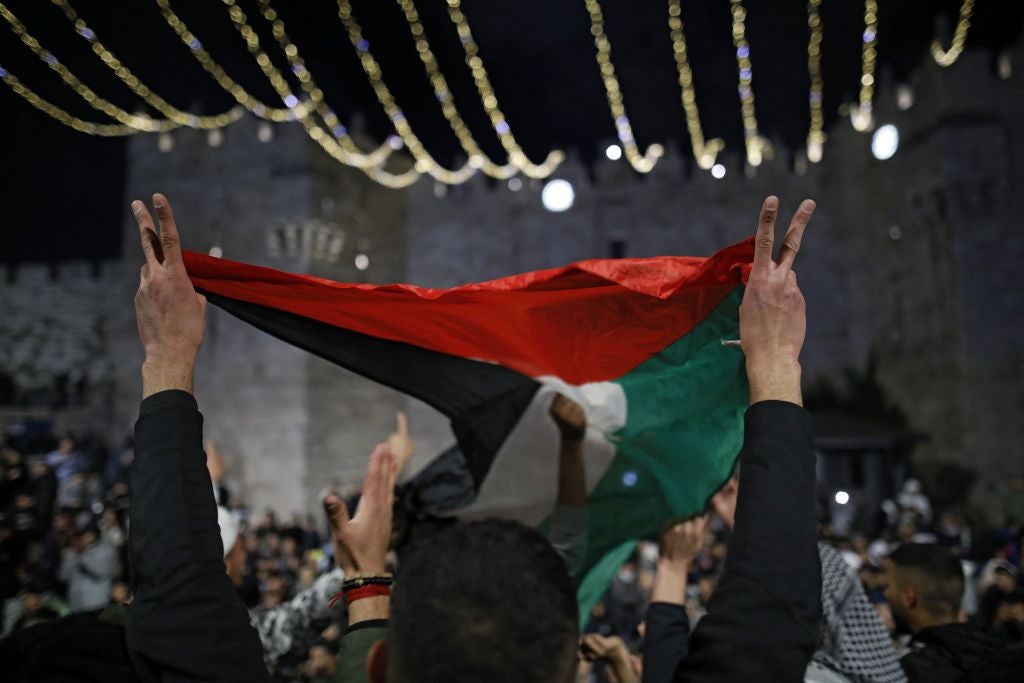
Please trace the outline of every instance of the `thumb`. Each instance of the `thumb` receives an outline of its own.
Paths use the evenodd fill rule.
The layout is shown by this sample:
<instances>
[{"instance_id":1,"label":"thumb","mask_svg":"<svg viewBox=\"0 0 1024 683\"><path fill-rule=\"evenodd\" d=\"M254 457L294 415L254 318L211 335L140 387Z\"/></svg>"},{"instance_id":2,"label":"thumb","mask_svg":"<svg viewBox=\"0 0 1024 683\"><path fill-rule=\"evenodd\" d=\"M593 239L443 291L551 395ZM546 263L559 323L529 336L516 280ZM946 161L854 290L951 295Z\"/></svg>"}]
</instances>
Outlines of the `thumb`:
<instances>
[{"instance_id":1,"label":"thumb","mask_svg":"<svg viewBox=\"0 0 1024 683\"><path fill-rule=\"evenodd\" d=\"M327 513L332 535L336 539L341 537L342 531L349 521L347 506L338 496L332 494L324 497L323 504Z\"/></svg>"}]
</instances>

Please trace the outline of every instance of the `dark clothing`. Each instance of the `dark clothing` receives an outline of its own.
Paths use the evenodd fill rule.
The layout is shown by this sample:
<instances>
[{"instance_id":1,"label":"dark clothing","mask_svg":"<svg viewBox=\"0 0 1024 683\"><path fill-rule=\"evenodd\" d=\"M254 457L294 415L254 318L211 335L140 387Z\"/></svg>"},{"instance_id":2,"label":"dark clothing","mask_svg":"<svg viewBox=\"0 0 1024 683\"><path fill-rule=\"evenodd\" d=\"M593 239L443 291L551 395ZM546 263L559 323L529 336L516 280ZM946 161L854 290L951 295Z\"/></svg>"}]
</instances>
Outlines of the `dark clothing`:
<instances>
[{"instance_id":1,"label":"dark clothing","mask_svg":"<svg viewBox=\"0 0 1024 683\"><path fill-rule=\"evenodd\" d=\"M193 396L183 391L164 391L143 400L135 430L136 456L131 469L132 498L130 512L129 558L134 599L127 614L127 643L132 662L143 679L149 681L270 681L257 632L251 627L247 611L226 574L213 491L202 446L202 419Z\"/></svg>"},{"instance_id":2,"label":"dark clothing","mask_svg":"<svg viewBox=\"0 0 1024 683\"><path fill-rule=\"evenodd\" d=\"M643 683L661 683L670 681L687 655L690 627L688 616L684 606L675 604L655 602L649 605L644 618L645 628L644 649Z\"/></svg>"},{"instance_id":3,"label":"dark clothing","mask_svg":"<svg viewBox=\"0 0 1024 683\"><path fill-rule=\"evenodd\" d=\"M911 683L952 683L960 679L963 674L989 661L1005 651L1007 644L1006 640L998 634L971 624L953 623L921 630L915 635L910 644L911 651L899 660Z\"/></svg>"},{"instance_id":4,"label":"dark clothing","mask_svg":"<svg viewBox=\"0 0 1024 683\"><path fill-rule=\"evenodd\" d=\"M12 683L67 683L82 681L101 683L116 681L130 682L139 680L133 669L125 646L124 631L121 622L123 607L115 606L102 611L77 614L18 631L0 642L0 669L2 680Z\"/></svg>"},{"instance_id":5,"label":"dark clothing","mask_svg":"<svg viewBox=\"0 0 1024 683\"><path fill-rule=\"evenodd\" d=\"M703 617L689 641L689 653L685 652L685 614L677 614L671 625L657 619L673 616L658 605L652 605L656 618L653 635L649 624L643 681L707 682L712 681L803 681L805 670L817 646L821 614L821 569L818 555L814 492L815 466L810 415L794 403L767 400L751 406L746 413L744 445L740 455L742 479L737 505L735 526L722 576ZM674 671L659 668L678 664Z\"/></svg>"}]
</instances>

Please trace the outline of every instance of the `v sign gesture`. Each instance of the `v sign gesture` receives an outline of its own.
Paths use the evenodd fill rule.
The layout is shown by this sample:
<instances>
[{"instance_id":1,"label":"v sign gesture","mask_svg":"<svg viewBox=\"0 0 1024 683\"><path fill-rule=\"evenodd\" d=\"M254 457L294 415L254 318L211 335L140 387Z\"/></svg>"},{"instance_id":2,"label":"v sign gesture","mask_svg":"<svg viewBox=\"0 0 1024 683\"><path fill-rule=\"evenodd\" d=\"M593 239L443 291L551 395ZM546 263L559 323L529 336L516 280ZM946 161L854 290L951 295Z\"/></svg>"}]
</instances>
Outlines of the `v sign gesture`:
<instances>
[{"instance_id":1,"label":"v sign gesture","mask_svg":"<svg viewBox=\"0 0 1024 683\"><path fill-rule=\"evenodd\" d=\"M808 223L815 208L815 203L808 199L803 201L793 218L787 231L777 261L773 260L774 233L779 202L777 197L769 196L763 204L755 240L755 253L753 265L740 309L740 334L750 386L750 403L766 400L782 400L802 405L799 357L806 331L805 303L792 267Z\"/></svg>"},{"instance_id":2,"label":"v sign gesture","mask_svg":"<svg viewBox=\"0 0 1024 683\"><path fill-rule=\"evenodd\" d=\"M170 204L162 194L154 194L153 205L159 221L159 232L144 202L132 201L132 210L138 224L142 246L146 261L141 270L140 284L135 300L138 327L145 354L143 369L143 398L164 390L177 389L191 393L194 366L205 328L206 299L193 288L183 263L179 236Z\"/></svg>"}]
</instances>

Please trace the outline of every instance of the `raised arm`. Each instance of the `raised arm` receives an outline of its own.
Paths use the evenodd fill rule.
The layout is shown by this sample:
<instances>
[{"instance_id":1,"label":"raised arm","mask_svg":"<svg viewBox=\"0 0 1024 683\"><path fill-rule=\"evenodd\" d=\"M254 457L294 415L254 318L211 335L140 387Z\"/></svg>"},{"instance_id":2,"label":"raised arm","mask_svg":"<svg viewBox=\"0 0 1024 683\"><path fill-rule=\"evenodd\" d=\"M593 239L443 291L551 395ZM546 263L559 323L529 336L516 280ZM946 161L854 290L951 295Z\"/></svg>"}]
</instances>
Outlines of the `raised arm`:
<instances>
[{"instance_id":1,"label":"raised arm","mask_svg":"<svg viewBox=\"0 0 1024 683\"><path fill-rule=\"evenodd\" d=\"M129 554L134 599L128 610L126 637L130 656L138 672L145 680L269 681L258 637L250 625L248 613L226 575L212 485L202 446L202 418L191 392L194 365L205 327L205 298L194 291L183 265L178 235L169 203L161 194L152 198L159 221L159 234L145 205L137 201L131 205L139 225L146 260L135 302L139 332L146 353L142 369L143 399L135 432L135 459L132 467Z\"/></svg>"},{"instance_id":2,"label":"raised arm","mask_svg":"<svg viewBox=\"0 0 1024 683\"><path fill-rule=\"evenodd\" d=\"M805 199L792 221L777 262L771 259L778 199L770 196L764 203L757 232L755 258L740 312L740 332L752 400L746 416L745 437L740 457L743 481L738 497L734 533L721 580L690 642L690 651L677 672L678 681L734 681L747 680L802 681L807 663L815 650L821 613L820 595L821 577L817 551L814 501L815 463L809 414L802 409L799 356L806 330L805 307L792 266L815 203Z\"/></svg>"}]
</instances>

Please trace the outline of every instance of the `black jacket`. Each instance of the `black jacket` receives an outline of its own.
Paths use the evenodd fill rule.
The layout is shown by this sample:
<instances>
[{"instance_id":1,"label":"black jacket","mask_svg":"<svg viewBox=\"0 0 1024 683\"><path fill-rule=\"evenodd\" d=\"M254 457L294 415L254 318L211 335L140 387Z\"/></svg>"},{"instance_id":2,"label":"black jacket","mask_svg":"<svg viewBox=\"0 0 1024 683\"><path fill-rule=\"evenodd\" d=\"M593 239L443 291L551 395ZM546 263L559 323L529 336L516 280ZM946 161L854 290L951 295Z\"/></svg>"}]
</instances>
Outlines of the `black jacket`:
<instances>
[{"instance_id":1,"label":"black jacket","mask_svg":"<svg viewBox=\"0 0 1024 683\"><path fill-rule=\"evenodd\" d=\"M1006 649L1007 641L1001 635L973 624L954 623L920 630L910 642L911 651L900 660L910 683L952 683L959 680L963 674L994 658Z\"/></svg>"},{"instance_id":2,"label":"black jacket","mask_svg":"<svg viewBox=\"0 0 1024 683\"><path fill-rule=\"evenodd\" d=\"M805 670L816 648L821 617L821 571L818 553L814 495L815 467L810 415L796 404L768 400L751 406L746 413L744 445L740 457L743 478L737 503L736 521L723 573L704 616L687 644L688 622L683 608L652 604L648 613L644 682L665 681L687 682L803 681Z\"/></svg>"},{"instance_id":3,"label":"black jacket","mask_svg":"<svg viewBox=\"0 0 1024 683\"><path fill-rule=\"evenodd\" d=\"M126 636L129 654L138 673L145 681L269 681L258 634L250 625L248 612L226 574L212 486L202 446L202 419L193 396L183 391L164 391L143 400L135 430L135 458L132 464L129 551L131 582L134 599L128 611Z\"/></svg>"}]
</instances>

